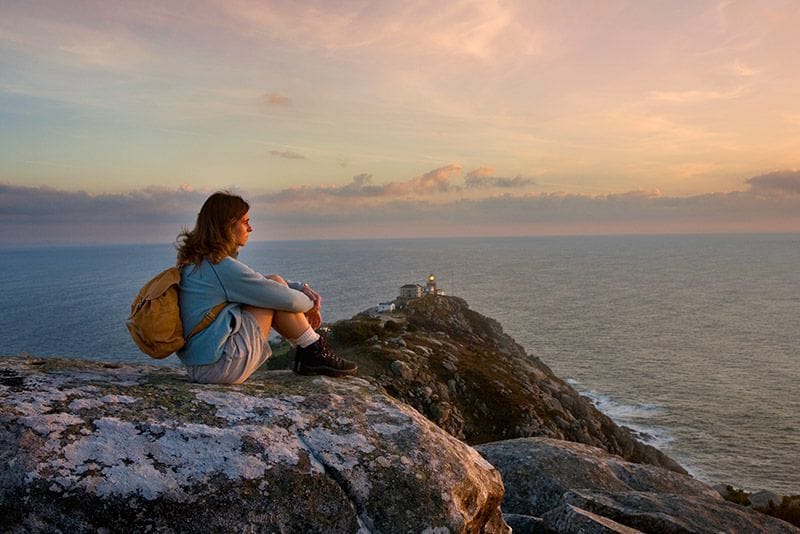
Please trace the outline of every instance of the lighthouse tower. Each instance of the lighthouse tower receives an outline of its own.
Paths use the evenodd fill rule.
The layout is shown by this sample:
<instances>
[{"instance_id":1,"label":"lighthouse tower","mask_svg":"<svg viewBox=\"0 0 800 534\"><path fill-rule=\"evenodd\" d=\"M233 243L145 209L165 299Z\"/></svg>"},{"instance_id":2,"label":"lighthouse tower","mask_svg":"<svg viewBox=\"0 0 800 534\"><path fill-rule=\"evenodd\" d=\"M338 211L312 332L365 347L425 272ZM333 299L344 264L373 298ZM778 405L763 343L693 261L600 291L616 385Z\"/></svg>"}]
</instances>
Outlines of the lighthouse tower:
<instances>
[{"instance_id":1,"label":"lighthouse tower","mask_svg":"<svg viewBox=\"0 0 800 534\"><path fill-rule=\"evenodd\" d=\"M425 292L429 294L437 295L436 279L434 274L429 274L427 281Z\"/></svg>"}]
</instances>

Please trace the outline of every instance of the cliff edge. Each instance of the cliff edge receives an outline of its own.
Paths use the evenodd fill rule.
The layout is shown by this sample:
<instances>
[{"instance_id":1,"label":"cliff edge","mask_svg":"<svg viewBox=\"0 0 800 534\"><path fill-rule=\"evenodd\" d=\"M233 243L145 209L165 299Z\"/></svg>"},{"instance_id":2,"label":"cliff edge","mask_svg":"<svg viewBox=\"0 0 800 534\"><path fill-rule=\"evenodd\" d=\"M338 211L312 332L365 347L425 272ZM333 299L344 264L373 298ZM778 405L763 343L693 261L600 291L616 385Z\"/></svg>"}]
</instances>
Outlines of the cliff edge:
<instances>
[{"instance_id":1,"label":"cliff edge","mask_svg":"<svg viewBox=\"0 0 800 534\"><path fill-rule=\"evenodd\" d=\"M466 301L457 297L429 295L410 301L404 309L376 318L363 314L332 325L331 344L345 357L358 362L360 375L373 377L390 394L415 408L452 435L471 444L534 436L571 441L597 447L631 461L652 464L682 473L687 473L679 464L657 449L638 440L630 430L619 426L553 372L537 358L526 354L524 349L505 333L499 323L470 309Z\"/></svg>"}]
</instances>

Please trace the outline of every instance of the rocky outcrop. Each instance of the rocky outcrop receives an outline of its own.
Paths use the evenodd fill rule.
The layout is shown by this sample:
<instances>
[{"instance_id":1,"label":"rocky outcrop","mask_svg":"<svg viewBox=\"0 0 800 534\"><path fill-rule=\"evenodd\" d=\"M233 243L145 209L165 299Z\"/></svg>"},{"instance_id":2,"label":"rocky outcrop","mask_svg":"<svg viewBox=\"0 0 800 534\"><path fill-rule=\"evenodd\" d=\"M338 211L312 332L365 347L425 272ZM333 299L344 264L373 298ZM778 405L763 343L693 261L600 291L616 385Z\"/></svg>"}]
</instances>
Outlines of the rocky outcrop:
<instances>
[{"instance_id":1,"label":"rocky outcrop","mask_svg":"<svg viewBox=\"0 0 800 534\"><path fill-rule=\"evenodd\" d=\"M595 532L702 533L734 532L763 533L800 533L800 530L785 522L724 500L715 489L690 477L655 466L632 463L599 449L581 444L543 438L524 438L475 446L477 450L502 473L506 491L502 506L504 513L541 519L540 529L560 533Z\"/></svg>"},{"instance_id":2,"label":"rocky outcrop","mask_svg":"<svg viewBox=\"0 0 800 534\"><path fill-rule=\"evenodd\" d=\"M800 533L792 525L724 500L716 490L687 476L675 462L618 426L504 333L497 322L471 311L462 299L441 296L421 298L399 313L377 319L359 317L335 324L330 339L341 355L358 361L361 378L331 379L260 370L243 386L220 386L187 384L183 370L143 365L111 365L77 360L0 358L0 532L346 532L505 533L512 525L515 533L750 532ZM796 516L795 500L784 498L777 509L774 495L755 495L754 500L789 519ZM288 368L290 353L279 351L267 364L273 369ZM477 445L480 454L458 439Z\"/></svg>"},{"instance_id":3,"label":"rocky outcrop","mask_svg":"<svg viewBox=\"0 0 800 534\"><path fill-rule=\"evenodd\" d=\"M713 486L724 499L737 504L750 507L760 512L776 517L800 527L800 495L786 495L782 496L767 490L763 490L752 493L723 484Z\"/></svg>"},{"instance_id":4,"label":"rocky outcrop","mask_svg":"<svg viewBox=\"0 0 800 534\"><path fill-rule=\"evenodd\" d=\"M395 313L386 321L360 316L333 324L331 341L339 353L358 362L361 376L373 376L390 394L412 406L453 435L471 444L532 436L547 437L592 445L635 462L649 463L684 473L683 468L658 450L641 442L628 430L618 426L534 356L527 355L522 347L504 332L498 322L471 310L462 298L430 295L413 301L403 310Z\"/></svg>"},{"instance_id":5,"label":"rocky outcrop","mask_svg":"<svg viewBox=\"0 0 800 534\"><path fill-rule=\"evenodd\" d=\"M7 532L387 532L509 532L498 509L504 491L498 472L472 449L435 426L412 409L397 402L364 380L303 377L286 372L264 374L239 387L187 384L182 370L142 365L108 365L77 360L0 358L0 531Z\"/></svg>"}]
</instances>

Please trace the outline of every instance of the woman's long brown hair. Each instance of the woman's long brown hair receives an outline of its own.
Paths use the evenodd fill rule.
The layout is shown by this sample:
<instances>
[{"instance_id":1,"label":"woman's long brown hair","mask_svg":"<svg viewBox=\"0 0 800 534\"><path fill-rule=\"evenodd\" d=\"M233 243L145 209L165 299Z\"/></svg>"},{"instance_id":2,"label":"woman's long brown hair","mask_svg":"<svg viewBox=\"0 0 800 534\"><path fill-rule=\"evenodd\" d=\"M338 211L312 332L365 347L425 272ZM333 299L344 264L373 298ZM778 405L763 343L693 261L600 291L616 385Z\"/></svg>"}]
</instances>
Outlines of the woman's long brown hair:
<instances>
[{"instance_id":1,"label":"woman's long brown hair","mask_svg":"<svg viewBox=\"0 0 800 534\"><path fill-rule=\"evenodd\" d=\"M222 191L212 194L204 203L197 217L195 228L191 231L185 228L181 232L176 239L177 257L177 265L199 264L204 258L215 264L228 256L235 256L237 252L237 245L233 231L233 224L249 211L249 204L239 196Z\"/></svg>"}]
</instances>

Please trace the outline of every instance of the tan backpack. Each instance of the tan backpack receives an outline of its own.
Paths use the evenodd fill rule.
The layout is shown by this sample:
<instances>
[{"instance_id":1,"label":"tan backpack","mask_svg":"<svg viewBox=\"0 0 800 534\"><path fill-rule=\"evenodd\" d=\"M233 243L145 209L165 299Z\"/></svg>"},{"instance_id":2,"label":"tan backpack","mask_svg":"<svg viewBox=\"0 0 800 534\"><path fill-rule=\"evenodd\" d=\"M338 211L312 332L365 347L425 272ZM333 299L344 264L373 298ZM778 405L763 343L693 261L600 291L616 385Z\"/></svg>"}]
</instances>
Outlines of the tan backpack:
<instances>
[{"instance_id":1,"label":"tan backpack","mask_svg":"<svg viewBox=\"0 0 800 534\"><path fill-rule=\"evenodd\" d=\"M172 267L161 272L143 286L131 305L131 314L125 323L133 340L142 352L156 359L163 359L183 347L188 340L211 324L228 302L222 302L206 313L200 323L196 325L187 338L183 337L183 327L180 316L179 299L180 269Z\"/></svg>"}]
</instances>

